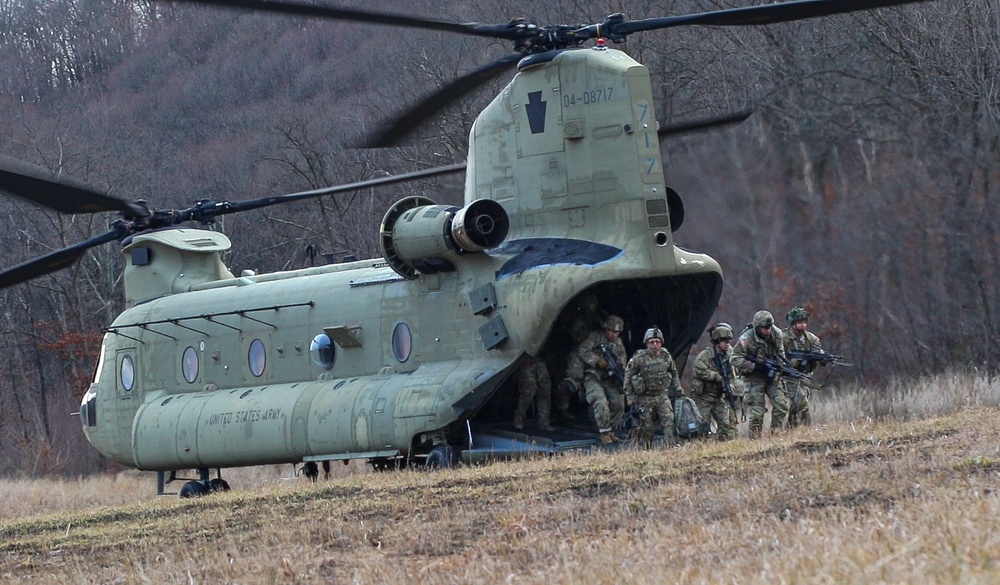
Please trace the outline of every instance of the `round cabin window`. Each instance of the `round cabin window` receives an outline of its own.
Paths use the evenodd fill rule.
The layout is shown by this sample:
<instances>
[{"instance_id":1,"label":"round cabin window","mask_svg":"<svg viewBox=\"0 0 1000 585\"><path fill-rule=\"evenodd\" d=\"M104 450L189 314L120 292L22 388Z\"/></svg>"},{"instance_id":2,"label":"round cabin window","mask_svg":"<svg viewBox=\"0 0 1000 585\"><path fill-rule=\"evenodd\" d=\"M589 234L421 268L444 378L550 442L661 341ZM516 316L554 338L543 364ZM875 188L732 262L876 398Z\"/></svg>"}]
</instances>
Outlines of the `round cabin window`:
<instances>
[{"instance_id":1,"label":"round cabin window","mask_svg":"<svg viewBox=\"0 0 1000 585\"><path fill-rule=\"evenodd\" d=\"M189 383L193 383L197 379L199 372L199 357L197 352L194 347L189 346L184 351L182 359L182 373L185 380Z\"/></svg>"},{"instance_id":2,"label":"round cabin window","mask_svg":"<svg viewBox=\"0 0 1000 585\"><path fill-rule=\"evenodd\" d=\"M409 327L406 323L402 322L396 325L393 331L391 342L393 352L395 357L399 362L403 362L407 361L411 354L412 348L412 335Z\"/></svg>"},{"instance_id":3,"label":"round cabin window","mask_svg":"<svg viewBox=\"0 0 1000 585\"><path fill-rule=\"evenodd\" d=\"M248 353L248 364L251 372L256 378L263 374L266 364L266 351L263 342L256 338L250 345Z\"/></svg>"},{"instance_id":4,"label":"round cabin window","mask_svg":"<svg viewBox=\"0 0 1000 585\"><path fill-rule=\"evenodd\" d=\"M329 337L325 332L314 337L310 346L310 352L313 362L317 365L326 370L331 370L334 365L336 357L336 347Z\"/></svg>"},{"instance_id":5,"label":"round cabin window","mask_svg":"<svg viewBox=\"0 0 1000 585\"><path fill-rule=\"evenodd\" d=\"M133 361L130 355L125 355L122 360L120 371L120 380L124 390L129 391L133 388L135 380L135 370Z\"/></svg>"}]
</instances>

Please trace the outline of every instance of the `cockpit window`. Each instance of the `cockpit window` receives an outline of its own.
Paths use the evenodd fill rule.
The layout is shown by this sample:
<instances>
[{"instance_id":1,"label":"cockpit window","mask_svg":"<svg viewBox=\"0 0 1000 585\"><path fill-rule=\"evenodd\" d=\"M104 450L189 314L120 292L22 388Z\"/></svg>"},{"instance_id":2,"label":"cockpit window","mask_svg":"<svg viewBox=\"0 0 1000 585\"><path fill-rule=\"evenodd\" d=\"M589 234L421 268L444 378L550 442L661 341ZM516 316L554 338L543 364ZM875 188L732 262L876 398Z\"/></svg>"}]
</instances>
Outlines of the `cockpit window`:
<instances>
[{"instance_id":1,"label":"cockpit window","mask_svg":"<svg viewBox=\"0 0 1000 585\"><path fill-rule=\"evenodd\" d=\"M102 342L100 351L99 358L95 371L93 381L95 384L99 382L103 371L105 356L106 343L107 339L107 335L106 334Z\"/></svg>"}]
</instances>

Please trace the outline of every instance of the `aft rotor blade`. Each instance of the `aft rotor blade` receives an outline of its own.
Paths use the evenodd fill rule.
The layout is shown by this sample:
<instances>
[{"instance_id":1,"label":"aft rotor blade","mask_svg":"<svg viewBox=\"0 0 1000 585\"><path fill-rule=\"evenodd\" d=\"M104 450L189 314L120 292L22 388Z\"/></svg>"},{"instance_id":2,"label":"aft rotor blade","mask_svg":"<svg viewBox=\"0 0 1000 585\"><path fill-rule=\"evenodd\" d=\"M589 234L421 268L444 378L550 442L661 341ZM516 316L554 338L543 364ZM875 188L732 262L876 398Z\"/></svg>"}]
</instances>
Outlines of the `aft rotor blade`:
<instances>
[{"instance_id":1,"label":"aft rotor blade","mask_svg":"<svg viewBox=\"0 0 1000 585\"><path fill-rule=\"evenodd\" d=\"M521 54L515 53L504 57L459 78L438 90L413 107L398 116L382 130L364 147L377 148L394 146L411 133L428 118L499 75L523 58Z\"/></svg>"},{"instance_id":2,"label":"aft rotor blade","mask_svg":"<svg viewBox=\"0 0 1000 585\"><path fill-rule=\"evenodd\" d=\"M724 116L670 125L662 127L657 132L659 140L662 140L670 136L697 132L709 129L738 124L742 123L751 116L754 110L746 110Z\"/></svg>"},{"instance_id":3,"label":"aft rotor blade","mask_svg":"<svg viewBox=\"0 0 1000 585\"><path fill-rule=\"evenodd\" d=\"M171 2L240 9L245 11L266 12L347 21L362 22L441 31L492 38L513 39L517 36L508 25L492 25L476 23L459 23L390 13L343 8L291 1L251 0L170 0Z\"/></svg>"},{"instance_id":4,"label":"aft rotor blade","mask_svg":"<svg viewBox=\"0 0 1000 585\"><path fill-rule=\"evenodd\" d=\"M228 202L217 204L214 210L207 209L202 212L211 216L228 214L267 207L279 204L309 199L368 188L410 181L463 171L468 163L463 162L455 164L416 171L407 173L325 188L297 193L232 203ZM200 219L196 211L190 219Z\"/></svg>"},{"instance_id":5,"label":"aft rotor blade","mask_svg":"<svg viewBox=\"0 0 1000 585\"><path fill-rule=\"evenodd\" d=\"M121 231L116 229L68 247L28 261L0 272L0 289L33 279L69 267L79 259L88 249L119 239L122 235Z\"/></svg>"},{"instance_id":6,"label":"aft rotor blade","mask_svg":"<svg viewBox=\"0 0 1000 585\"><path fill-rule=\"evenodd\" d=\"M626 35L636 32L691 25L716 26L741 26L764 25L881 8L927 1L928 0L798 0L794 1L669 17L655 18L624 22L613 26L613 33Z\"/></svg>"},{"instance_id":7,"label":"aft rotor blade","mask_svg":"<svg viewBox=\"0 0 1000 585\"><path fill-rule=\"evenodd\" d=\"M86 214L115 211L128 215L135 215L143 213L140 208L131 203L106 194L95 191L81 183L68 179L55 180L48 171L30 164L5 157L0 157L0 189L36 204L44 206L64 214Z\"/></svg>"}]
</instances>

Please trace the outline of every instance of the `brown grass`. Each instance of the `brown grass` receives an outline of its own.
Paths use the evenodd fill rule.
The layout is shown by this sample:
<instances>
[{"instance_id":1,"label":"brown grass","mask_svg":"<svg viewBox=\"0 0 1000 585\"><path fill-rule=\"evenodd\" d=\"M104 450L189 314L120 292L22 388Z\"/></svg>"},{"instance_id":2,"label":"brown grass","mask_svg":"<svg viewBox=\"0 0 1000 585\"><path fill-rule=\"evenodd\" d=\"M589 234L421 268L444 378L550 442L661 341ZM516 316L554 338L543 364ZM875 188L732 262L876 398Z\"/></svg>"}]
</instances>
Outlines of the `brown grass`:
<instances>
[{"instance_id":1,"label":"brown grass","mask_svg":"<svg viewBox=\"0 0 1000 585\"><path fill-rule=\"evenodd\" d=\"M373 473L352 464L328 482L282 481L290 468L269 468L227 473L236 491L195 500L155 499L152 474L130 474L63 483L44 481L1 484L4 496L0 542L0 581L7 583L238 583L242 584L301 583L1000 583L1000 532L997 528L1000 472L999 382L969 373L937 377L879 394L891 407L879 415L869 409L877 403L862 391L816 397L816 425L755 441L697 442L671 449L576 455L435 472Z\"/></svg>"}]
</instances>

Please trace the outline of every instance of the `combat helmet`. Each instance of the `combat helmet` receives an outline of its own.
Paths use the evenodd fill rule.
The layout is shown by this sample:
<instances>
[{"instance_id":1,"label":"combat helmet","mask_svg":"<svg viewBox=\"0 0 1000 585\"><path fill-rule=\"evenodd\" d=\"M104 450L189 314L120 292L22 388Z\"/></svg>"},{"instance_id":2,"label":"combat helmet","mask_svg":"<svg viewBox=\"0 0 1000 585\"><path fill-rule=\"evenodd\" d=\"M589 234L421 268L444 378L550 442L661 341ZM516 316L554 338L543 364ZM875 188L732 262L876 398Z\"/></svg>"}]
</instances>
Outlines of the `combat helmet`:
<instances>
[{"instance_id":1,"label":"combat helmet","mask_svg":"<svg viewBox=\"0 0 1000 585\"><path fill-rule=\"evenodd\" d=\"M716 344L723 340L731 340L733 337L733 332L731 326L727 323L716 323L709 328L709 332L711 341Z\"/></svg>"},{"instance_id":2,"label":"combat helmet","mask_svg":"<svg viewBox=\"0 0 1000 585\"><path fill-rule=\"evenodd\" d=\"M580 295L577 300L576 305L577 310L589 315L596 312L599 304L596 295L592 292L588 291Z\"/></svg>"},{"instance_id":3,"label":"combat helmet","mask_svg":"<svg viewBox=\"0 0 1000 585\"><path fill-rule=\"evenodd\" d=\"M791 309L787 314L787 319L790 324L794 324L795 322L808 320L809 316L809 312L802 307L796 306Z\"/></svg>"},{"instance_id":4,"label":"combat helmet","mask_svg":"<svg viewBox=\"0 0 1000 585\"><path fill-rule=\"evenodd\" d=\"M753 327L755 328L768 327L773 325L774 320L772 314L766 310L760 310L753 316Z\"/></svg>"},{"instance_id":5,"label":"combat helmet","mask_svg":"<svg viewBox=\"0 0 1000 585\"><path fill-rule=\"evenodd\" d=\"M659 328L654 326L646 331L644 336L643 343L646 344L651 339L658 338L663 344L664 338L662 332Z\"/></svg>"},{"instance_id":6,"label":"combat helmet","mask_svg":"<svg viewBox=\"0 0 1000 585\"><path fill-rule=\"evenodd\" d=\"M616 332L621 332L624 328L624 323L622 319L616 315L611 315L604 319L602 326L606 329Z\"/></svg>"}]
</instances>

